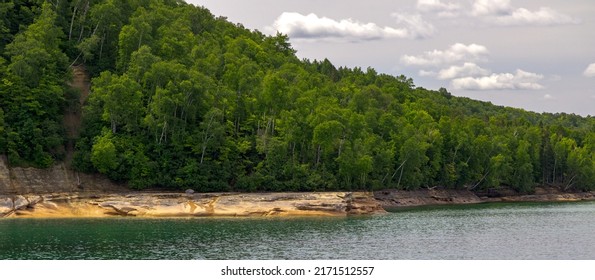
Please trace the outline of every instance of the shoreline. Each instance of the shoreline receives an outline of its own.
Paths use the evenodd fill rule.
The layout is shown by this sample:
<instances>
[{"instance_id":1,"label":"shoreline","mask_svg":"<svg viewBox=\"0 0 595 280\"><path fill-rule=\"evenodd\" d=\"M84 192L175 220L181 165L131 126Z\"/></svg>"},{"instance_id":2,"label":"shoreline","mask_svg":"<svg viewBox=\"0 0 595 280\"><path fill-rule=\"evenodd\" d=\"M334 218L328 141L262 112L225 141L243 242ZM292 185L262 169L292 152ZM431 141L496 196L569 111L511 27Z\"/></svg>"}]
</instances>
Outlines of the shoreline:
<instances>
[{"instance_id":1,"label":"shoreline","mask_svg":"<svg viewBox=\"0 0 595 280\"><path fill-rule=\"evenodd\" d=\"M595 200L595 191L587 192L567 192L555 187L536 187L534 194L525 194L517 193L508 188L503 188L489 192L477 193L467 190L439 189L422 189L409 191L397 190L387 190L375 192L375 197L385 209L392 208L440 205L456 205L473 204L497 202L562 202L591 201Z\"/></svg>"},{"instance_id":2,"label":"shoreline","mask_svg":"<svg viewBox=\"0 0 595 280\"><path fill-rule=\"evenodd\" d=\"M121 216L132 217L154 217L161 218L172 217L294 217L305 216L316 217L325 216L340 217L386 213L386 209L411 208L422 206L475 204L497 202L562 202L591 201L595 200L595 192L565 192L553 187L545 188L539 187L534 194L515 194L506 189L485 196L466 190L438 189L422 189L410 191L398 190L387 190L372 192L343 192L227 193L132 192L109 193L103 192L89 192L16 195L0 195L0 218L95 218Z\"/></svg>"},{"instance_id":3,"label":"shoreline","mask_svg":"<svg viewBox=\"0 0 595 280\"><path fill-rule=\"evenodd\" d=\"M292 216L338 216L366 215L386 212L374 198L372 193L360 192L287 193L196 193L190 194L166 192L160 193L130 192L128 193L61 193L42 195L0 195L0 217L15 218L59 218L128 216L133 217L254 217L279 216L283 217Z\"/></svg>"},{"instance_id":4,"label":"shoreline","mask_svg":"<svg viewBox=\"0 0 595 280\"><path fill-rule=\"evenodd\" d=\"M335 192L227 193L192 193L160 191L133 191L122 184L117 184L100 175L75 172L62 163L57 164L47 169L39 169L27 167L8 167L6 158L0 155L0 217L31 217L48 218L133 216L142 217L247 217L270 216L347 216L386 213L386 209L432 205L457 205L490 202L545 202L595 200L595 191L587 192L569 192L559 187L547 186L537 186L533 194L521 194L508 187L503 186L482 192L475 192L465 189L445 189L440 187L412 190L383 190L371 192L357 192L339 191Z\"/></svg>"}]
</instances>

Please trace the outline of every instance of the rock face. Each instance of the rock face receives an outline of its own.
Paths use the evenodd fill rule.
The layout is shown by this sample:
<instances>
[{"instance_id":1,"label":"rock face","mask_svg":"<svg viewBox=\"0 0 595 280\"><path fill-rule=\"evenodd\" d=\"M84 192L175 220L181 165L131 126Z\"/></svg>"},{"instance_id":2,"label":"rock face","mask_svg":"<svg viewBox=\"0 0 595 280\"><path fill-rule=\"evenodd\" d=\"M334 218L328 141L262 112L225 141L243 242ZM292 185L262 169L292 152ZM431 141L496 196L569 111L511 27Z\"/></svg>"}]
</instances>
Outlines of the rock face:
<instances>
[{"instance_id":1,"label":"rock face","mask_svg":"<svg viewBox=\"0 0 595 280\"><path fill-rule=\"evenodd\" d=\"M384 212L383 208L376 202L371 193L326 192L324 193L272 193L238 194L228 193L212 194L146 193L87 195L77 194L43 195L25 196L21 195L11 196L0 196L0 216L5 217L94 217L117 216L162 217L222 216L342 216L380 213Z\"/></svg>"},{"instance_id":2,"label":"rock face","mask_svg":"<svg viewBox=\"0 0 595 280\"><path fill-rule=\"evenodd\" d=\"M246 194L226 193L204 194L189 189L182 193L132 193L124 186L116 184L101 176L78 173L66 168L64 164L59 164L47 169L8 167L5 156L0 156L0 217L94 217L117 216L166 217L212 216L340 216L384 213L384 208L444 204L460 204L508 201L562 201L595 200L595 192L568 193L558 188L536 188L534 195L522 195L505 188L500 188L477 194L467 190L435 189L424 189L411 191L397 190L385 190L372 193L362 192L285 193L252 193Z\"/></svg>"},{"instance_id":3,"label":"rock face","mask_svg":"<svg viewBox=\"0 0 595 280\"><path fill-rule=\"evenodd\" d=\"M209 216L339 216L380 213L385 211L370 193L333 192L317 193L270 193L232 194L228 193L210 194L199 194L190 189L183 193L132 193L123 186L115 184L104 177L77 173L66 168L64 164L59 164L47 169L8 167L6 158L0 155L0 217L94 217L117 216L166 217Z\"/></svg>"},{"instance_id":4,"label":"rock face","mask_svg":"<svg viewBox=\"0 0 595 280\"><path fill-rule=\"evenodd\" d=\"M576 201L580 201L595 200L595 192L591 191L592 192L570 193L538 193L530 195L505 196L501 197L491 198L482 198L486 202L547 202L551 201L562 202L566 201L569 202Z\"/></svg>"},{"instance_id":5,"label":"rock face","mask_svg":"<svg viewBox=\"0 0 595 280\"><path fill-rule=\"evenodd\" d=\"M509 188L502 188L491 191L487 193L475 193L468 190L436 189L423 189L411 191L395 190L390 190L378 191L374 193L375 199L385 208L405 207L429 205L456 204L464 204L490 202L544 202L567 201L595 200L595 192L590 192L568 193L558 188L550 187L537 187L534 194L528 195L524 195L513 191Z\"/></svg>"},{"instance_id":6,"label":"rock face","mask_svg":"<svg viewBox=\"0 0 595 280\"><path fill-rule=\"evenodd\" d=\"M110 192L122 192L127 191L125 187L120 185L114 184L105 177L80 173L67 169L64 164L58 164L46 169L15 167L8 167L6 157L0 155L0 194L47 194L65 192L74 192L88 190Z\"/></svg>"},{"instance_id":7,"label":"rock face","mask_svg":"<svg viewBox=\"0 0 595 280\"><path fill-rule=\"evenodd\" d=\"M379 201L382 206L387 208L396 207L402 207L428 205L453 204L461 204L480 203L484 201L472 192L467 190L437 189L421 189L419 190L410 191L398 190L390 190L378 191L374 193L375 198Z\"/></svg>"}]
</instances>

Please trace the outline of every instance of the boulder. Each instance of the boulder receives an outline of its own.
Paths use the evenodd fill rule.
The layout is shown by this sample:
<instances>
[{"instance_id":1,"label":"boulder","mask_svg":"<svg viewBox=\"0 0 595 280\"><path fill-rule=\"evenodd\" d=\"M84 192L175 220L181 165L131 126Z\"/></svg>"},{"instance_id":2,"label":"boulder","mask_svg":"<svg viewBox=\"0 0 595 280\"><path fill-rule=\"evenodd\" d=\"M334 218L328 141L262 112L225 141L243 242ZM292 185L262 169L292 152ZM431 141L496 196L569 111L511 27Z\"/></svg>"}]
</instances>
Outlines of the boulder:
<instances>
[{"instance_id":1,"label":"boulder","mask_svg":"<svg viewBox=\"0 0 595 280\"><path fill-rule=\"evenodd\" d=\"M29 206L29 201L23 196L19 195L15 197L13 201L14 205L14 209L17 210L23 209Z\"/></svg>"},{"instance_id":2,"label":"boulder","mask_svg":"<svg viewBox=\"0 0 595 280\"><path fill-rule=\"evenodd\" d=\"M14 210L14 204L12 198L8 197L1 197L0 200L0 217L4 216Z\"/></svg>"}]
</instances>

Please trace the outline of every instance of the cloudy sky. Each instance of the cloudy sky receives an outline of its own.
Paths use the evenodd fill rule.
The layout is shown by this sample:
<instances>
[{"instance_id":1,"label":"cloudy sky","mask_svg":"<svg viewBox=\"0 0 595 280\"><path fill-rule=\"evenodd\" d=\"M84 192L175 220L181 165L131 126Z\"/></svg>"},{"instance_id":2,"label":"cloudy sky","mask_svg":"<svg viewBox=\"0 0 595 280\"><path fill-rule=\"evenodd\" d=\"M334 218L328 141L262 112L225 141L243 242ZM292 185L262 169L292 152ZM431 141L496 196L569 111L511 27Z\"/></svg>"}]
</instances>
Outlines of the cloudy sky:
<instances>
[{"instance_id":1,"label":"cloudy sky","mask_svg":"<svg viewBox=\"0 0 595 280\"><path fill-rule=\"evenodd\" d=\"M191 3L208 8L215 15L225 17L250 29L257 29L266 34L283 33L289 35L293 47L300 58L319 59L327 58L336 66L360 67L364 69L370 66L383 73L412 77L416 85L431 89L446 88L455 95L490 101L495 104L517 107L539 112L564 112L595 116L595 0L545 0L539 1L517 0L343 0L186 0Z\"/></svg>"}]
</instances>

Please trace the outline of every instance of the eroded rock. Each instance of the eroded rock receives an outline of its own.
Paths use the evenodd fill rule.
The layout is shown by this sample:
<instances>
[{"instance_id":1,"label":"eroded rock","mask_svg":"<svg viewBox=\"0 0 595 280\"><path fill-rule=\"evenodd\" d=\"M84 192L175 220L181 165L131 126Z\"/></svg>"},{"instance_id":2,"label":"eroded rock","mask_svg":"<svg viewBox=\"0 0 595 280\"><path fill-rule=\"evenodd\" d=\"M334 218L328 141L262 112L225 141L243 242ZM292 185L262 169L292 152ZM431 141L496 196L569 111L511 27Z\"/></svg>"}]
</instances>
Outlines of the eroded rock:
<instances>
[{"instance_id":1,"label":"eroded rock","mask_svg":"<svg viewBox=\"0 0 595 280\"><path fill-rule=\"evenodd\" d=\"M18 210L26 208L29 204L29 202L24 196L18 195L19 196L15 196L13 200L13 208L16 210Z\"/></svg>"},{"instance_id":2,"label":"eroded rock","mask_svg":"<svg viewBox=\"0 0 595 280\"><path fill-rule=\"evenodd\" d=\"M437 189L422 189L418 190L409 191L399 190L390 190L378 191L374 193L375 198L379 201L381 205L388 208L393 207L430 205L445 204L460 204L481 203L482 201L479 197L472 192L467 190Z\"/></svg>"},{"instance_id":3,"label":"eroded rock","mask_svg":"<svg viewBox=\"0 0 595 280\"><path fill-rule=\"evenodd\" d=\"M14 206L13 199L8 197L3 197L1 198L0 199L0 217L2 217L8 214L14 210Z\"/></svg>"},{"instance_id":4,"label":"eroded rock","mask_svg":"<svg viewBox=\"0 0 595 280\"><path fill-rule=\"evenodd\" d=\"M126 187L112 182L104 176L80 173L67 169L64 163L57 164L46 169L42 169L27 167L12 167L8 166L6 157L0 154L0 194L8 195L37 194L39 195L60 192L64 193L78 191L83 189L88 190L108 192L123 192L128 191Z\"/></svg>"},{"instance_id":5,"label":"eroded rock","mask_svg":"<svg viewBox=\"0 0 595 280\"><path fill-rule=\"evenodd\" d=\"M335 216L356 215L378 213L384 211L370 193L338 193L268 193L236 194L226 193L202 195L198 194L191 196L185 194L165 193L155 194L151 193L110 194L81 196L74 194L56 194L40 196L16 196L12 199L7 197L0 200L3 211L7 212L14 211L18 217L98 217L118 215L123 216L162 217L215 216Z\"/></svg>"}]
</instances>

